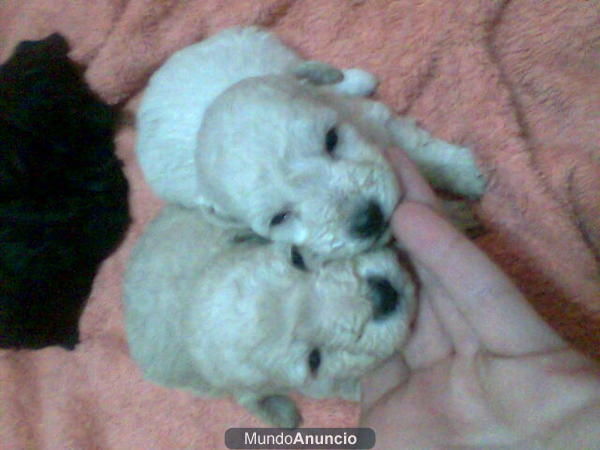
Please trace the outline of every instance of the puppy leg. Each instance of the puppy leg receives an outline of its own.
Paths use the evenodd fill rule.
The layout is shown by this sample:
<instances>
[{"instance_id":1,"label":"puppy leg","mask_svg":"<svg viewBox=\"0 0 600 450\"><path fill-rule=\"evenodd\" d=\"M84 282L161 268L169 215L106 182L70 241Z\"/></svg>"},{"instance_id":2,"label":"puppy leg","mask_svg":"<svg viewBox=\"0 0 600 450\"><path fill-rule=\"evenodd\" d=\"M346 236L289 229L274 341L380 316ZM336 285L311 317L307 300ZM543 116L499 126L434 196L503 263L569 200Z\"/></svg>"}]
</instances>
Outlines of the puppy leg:
<instances>
[{"instance_id":1,"label":"puppy leg","mask_svg":"<svg viewBox=\"0 0 600 450\"><path fill-rule=\"evenodd\" d=\"M272 395L263 397L259 397L253 394L249 394L237 397L238 403L243 406L250 412L266 423L275 427L282 428L297 428L302 421L301 415L293 400L287 396L283 395Z\"/></svg>"},{"instance_id":2,"label":"puppy leg","mask_svg":"<svg viewBox=\"0 0 600 450\"><path fill-rule=\"evenodd\" d=\"M418 127L414 119L403 117L390 119L388 126L390 133L395 144L404 149L434 187L459 195L474 199L478 198L484 193L487 181L478 168L472 153L470 149L458 146L433 137L426 131Z\"/></svg>"}]
</instances>

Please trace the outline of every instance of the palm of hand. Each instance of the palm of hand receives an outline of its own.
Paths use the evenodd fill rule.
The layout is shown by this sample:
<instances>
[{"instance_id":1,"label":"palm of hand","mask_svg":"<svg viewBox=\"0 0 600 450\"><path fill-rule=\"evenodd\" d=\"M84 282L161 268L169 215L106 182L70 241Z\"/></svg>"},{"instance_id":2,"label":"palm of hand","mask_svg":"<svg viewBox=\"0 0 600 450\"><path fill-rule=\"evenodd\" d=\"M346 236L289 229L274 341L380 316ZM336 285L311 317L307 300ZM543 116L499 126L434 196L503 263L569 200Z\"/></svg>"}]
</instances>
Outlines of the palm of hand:
<instances>
[{"instance_id":1,"label":"palm of hand","mask_svg":"<svg viewBox=\"0 0 600 450\"><path fill-rule=\"evenodd\" d=\"M434 212L435 200L427 187L414 174L409 163L404 160L400 170L403 181L409 180L412 191L407 192L407 202L398 209L394 220L395 234L410 255L421 281L421 307L413 336L404 352L404 361L395 358L364 383L363 424L375 428L378 448L447 448L458 447L565 448L593 448L600 421L600 373L597 365L572 350L539 318L516 288L485 255Z\"/></svg>"}]
</instances>

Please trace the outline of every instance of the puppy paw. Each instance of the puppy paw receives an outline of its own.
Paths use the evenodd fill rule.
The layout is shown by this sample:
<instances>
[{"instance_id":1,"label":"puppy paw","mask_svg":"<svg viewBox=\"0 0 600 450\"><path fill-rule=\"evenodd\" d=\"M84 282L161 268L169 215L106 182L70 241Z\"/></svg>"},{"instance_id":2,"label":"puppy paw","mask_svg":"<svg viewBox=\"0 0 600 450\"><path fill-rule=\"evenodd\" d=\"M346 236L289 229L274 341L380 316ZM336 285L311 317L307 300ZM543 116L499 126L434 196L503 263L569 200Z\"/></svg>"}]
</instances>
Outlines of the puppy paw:
<instances>
[{"instance_id":1,"label":"puppy paw","mask_svg":"<svg viewBox=\"0 0 600 450\"><path fill-rule=\"evenodd\" d=\"M260 397L251 396L238 398L238 402L250 412L269 425L280 428L296 428L302 423L302 417L297 407L292 399L284 395L270 395L272 396Z\"/></svg>"},{"instance_id":2,"label":"puppy paw","mask_svg":"<svg viewBox=\"0 0 600 450\"><path fill-rule=\"evenodd\" d=\"M451 187L458 194L474 200L481 198L485 192L488 182L486 178L477 166L475 159L471 151L466 148L462 148L465 152L464 159L461 164L458 165L455 172L456 176L452 178Z\"/></svg>"},{"instance_id":3,"label":"puppy paw","mask_svg":"<svg viewBox=\"0 0 600 450\"><path fill-rule=\"evenodd\" d=\"M372 74L360 69L348 69L343 71L323 62L315 61L303 61L294 67L292 70L293 75L298 79L305 80L316 86L324 86L329 90L341 95L356 97L367 97L373 94L377 88L378 84L377 78Z\"/></svg>"},{"instance_id":4,"label":"puppy paw","mask_svg":"<svg viewBox=\"0 0 600 450\"><path fill-rule=\"evenodd\" d=\"M457 146L440 140L434 139L428 145L437 152L439 159L436 164L432 164L429 168L429 180L433 186L447 192L463 197L474 200L479 199L485 192L487 185L487 179L477 166L475 158L472 152L469 148Z\"/></svg>"},{"instance_id":5,"label":"puppy paw","mask_svg":"<svg viewBox=\"0 0 600 450\"><path fill-rule=\"evenodd\" d=\"M378 86L379 81L374 75L363 70L354 68L355 69L348 69L343 71L343 80L336 84L334 88L339 94L355 97L367 97L374 94Z\"/></svg>"},{"instance_id":6,"label":"puppy paw","mask_svg":"<svg viewBox=\"0 0 600 450\"><path fill-rule=\"evenodd\" d=\"M435 187L457 195L473 199L481 198L487 185L487 180L477 166L473 153L469 148L458 146L432 136L425 130L417 126L416 122L413 118L402 117L391 120L388 125L394 143L405 150L411 159L418 167L430 183Z\"/></svg>"}]
</instances>

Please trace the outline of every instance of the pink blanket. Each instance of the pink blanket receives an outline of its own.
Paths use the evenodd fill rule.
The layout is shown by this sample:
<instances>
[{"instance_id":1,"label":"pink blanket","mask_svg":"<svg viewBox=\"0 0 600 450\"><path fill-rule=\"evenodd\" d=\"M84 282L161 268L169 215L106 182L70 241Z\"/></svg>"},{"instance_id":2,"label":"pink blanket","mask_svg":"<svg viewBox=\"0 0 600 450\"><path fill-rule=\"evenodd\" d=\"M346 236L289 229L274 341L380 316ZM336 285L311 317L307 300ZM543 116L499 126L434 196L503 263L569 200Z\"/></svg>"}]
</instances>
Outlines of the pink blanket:
<instances>
[{"instance_id":1,"label":"pink blanket","mask_svg":"<svg viewBox=\"0 0 600 450\"><path fill-rule=\"evenodd\" d=\"M321 59L342 67L359 66L376 73L382 81L378 96L397 110L415 117L436 136L471 147L492 183L478 210L489 232L478 240L480 246L512 276L543 316L581 350L600 357L600 65L600 8L597 1L552 0L460 0L449 2L430 0L275 0L223 2L218 0L100 0L80 3L69 0L3 0L0 4L0 60L4 60L21 39L37 39L57 30L71 41L73 58L87 65L87 79L104 98L132 110L148 76L172 52L229 25L258 24L272 28L307 57ZM0 449L40 448L47 449L224 448L223 433L228 427L260 425L258 421L228 400L200 399L144 381L128 354L122 321L121 280L129 252L147 222L161 206L144 183L133 153L135 130L127 126L117 136L119 152L131 183L134 223L124 245L103 265L82 321L82 343L71 353L53 347L37 352L0 351ZM357 405L335 400L317 401L300 399L306 426L347 426L357 423Z\"/></svg>"}]
</instances>

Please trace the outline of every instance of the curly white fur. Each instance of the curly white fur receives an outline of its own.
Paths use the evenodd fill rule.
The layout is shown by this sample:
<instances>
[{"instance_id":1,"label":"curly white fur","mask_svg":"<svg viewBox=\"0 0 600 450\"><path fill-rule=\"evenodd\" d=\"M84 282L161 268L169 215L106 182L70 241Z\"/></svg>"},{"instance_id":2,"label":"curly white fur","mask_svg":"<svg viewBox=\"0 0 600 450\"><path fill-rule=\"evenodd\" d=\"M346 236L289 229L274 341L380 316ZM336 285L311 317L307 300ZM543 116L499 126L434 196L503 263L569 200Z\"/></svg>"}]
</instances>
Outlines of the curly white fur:
<instances>
[{"instance_id":1,"label":"curly white fur","mask_svg":"<svg viewBox=\"0 0 600 450\"><path fill-rule=\"evenodd\" d=\"M147 180L158 196L168 201L204 209L224 226L247 227L267 238L303 246L331 258L357 254L381 242L381 233L351 233L368 204L377 206L384 222L388 220L401 197L401 187L380 152L391 145L401 145L438 185L471 196L481 195L485 184L470 151L433 138L410 120L396 117L385 105L363 98L375 90L378 81L371 75L358 69L341 71L323 63L304 60L267 31L254 27L229 29L174 54L152 77L138 112L138 155ZM334 151L326 151L327 134L333 129L337 138ZM286 217L274 227L273 220L277 215Z\"/></svg>"},{"instance_id":2,"label":"curly white fur","mask_svg":"<svg viewBox=\"0 0 600 450\"><path fill-rule=\"evenodd\" d=\"M391 145L401 145L437 185L471 197L482 194L485 183L469 150L435 139L409 119L397 117L385 105L365 98L375 90L378 80L360 69L340 70L321 62L304 60L268 32L255 27L230 29L175 53L152 78L138 112L138 154L145 177L158 196L171 203L148 228L133 253L125 281L126 325L131 352L147 378L164 385L190 390L201 395L230 395L271 425L296 427L301 417L287 393L293 389L310 396L358 398L359 378L402 347L417 306L413 283L390 249L379 248L386 240L385 226L402 195L402 188L381 153ZM303 255L309 270L299 270L296 251ZM382 310L377 298L397 299Z\"/></svg>"},{"instance_id":3,"label":"curly white fur","mask_svg":"<svg viewBox=\"0 0 600 450\"><path fill-rule=\"evenodd\" d=\"M190 390L198 395L230 395L267 422L279 426L297 426L300 418L294 403L286 395L291 389L313 397L342 397L358 400L359 378L401 348L407 336L416 306L415 291L410 276L399 266L393 250L383 249L301 270L293 265L290 245L260 242L243 232L223 229L208 222L201 211L169 204L149 226L134 250L125 278L124 298L128 339L131 353L148 379L166 386ZM397 303L381 317L377 317L377 291L372 280L381 280L397 292ZM315 348L319 351L320 365L311 372L309 357Z\"/></svg>"}]
</instances>

